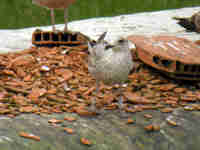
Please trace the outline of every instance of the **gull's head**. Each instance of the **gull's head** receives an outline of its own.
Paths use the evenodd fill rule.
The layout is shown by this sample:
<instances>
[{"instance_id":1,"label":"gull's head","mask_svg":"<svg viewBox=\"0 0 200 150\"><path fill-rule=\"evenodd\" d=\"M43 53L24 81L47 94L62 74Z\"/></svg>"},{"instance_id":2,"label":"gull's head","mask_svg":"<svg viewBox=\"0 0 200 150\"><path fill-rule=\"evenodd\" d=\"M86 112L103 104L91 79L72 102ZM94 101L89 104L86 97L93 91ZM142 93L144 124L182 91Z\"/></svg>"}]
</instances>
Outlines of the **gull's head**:
<instances>
[{"instance_id":1,"label":"gull's head","mask_svg":"<svg viewBox=\"0 0 200 150\"><path fill-rule=\"evenodd\" d=\"M109 44L104 40L107 32L105 32L98 38L97 42L88 42L88 49L90 54L94 54L94 52L99 51L104 51L105 50L107 45Z\"/></svg>"},{"instance_id":2,"label":"gull's head","mask_svg":"<svg viewBox=\"0 0 200 150\"><path fill-rule=\"evenodd\" d=\"M129 50L129 41L127 39L121 38L117 40L114 44L113 50L116 51L120 51Z\"/></svg>"}]
</instances>

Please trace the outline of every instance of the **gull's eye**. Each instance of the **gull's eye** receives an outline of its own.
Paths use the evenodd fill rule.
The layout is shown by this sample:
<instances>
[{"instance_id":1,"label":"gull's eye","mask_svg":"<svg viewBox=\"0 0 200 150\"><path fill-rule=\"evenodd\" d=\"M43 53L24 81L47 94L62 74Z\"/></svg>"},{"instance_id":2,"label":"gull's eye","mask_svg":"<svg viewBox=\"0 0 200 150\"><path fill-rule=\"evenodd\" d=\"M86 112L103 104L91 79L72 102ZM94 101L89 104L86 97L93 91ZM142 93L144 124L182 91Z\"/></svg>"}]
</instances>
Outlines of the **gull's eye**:
<instances>
[{"instance_id":1,"label":"gull's eye","mask_svg":"<svg viewBox=\"0 0 200 150\"><path fill-rule=\"evenodd\" d=\"M120 43L124 43L125 40L123 39L121 39L117 42Z\"/></svg>"},{"instance_id":2,"label":"gull's eye","mask_svg":"<svg viewBox=\"0 0 200 150\"><path fill-rule=\"evenodd\" d=\"M90 43L91 47L93 47L97 44L96 41L91 41Z\"/></svg>"},{"instance_id":3,"label":"gull's eye","mask_svg":"<svg viewBox=\"0 0 200 150\"><path fill-rule=\"evenodd\" d=\"M112 45L106 45L105 49L107 49L105 50L115 47Z\"/></svg>"}]
</instances>

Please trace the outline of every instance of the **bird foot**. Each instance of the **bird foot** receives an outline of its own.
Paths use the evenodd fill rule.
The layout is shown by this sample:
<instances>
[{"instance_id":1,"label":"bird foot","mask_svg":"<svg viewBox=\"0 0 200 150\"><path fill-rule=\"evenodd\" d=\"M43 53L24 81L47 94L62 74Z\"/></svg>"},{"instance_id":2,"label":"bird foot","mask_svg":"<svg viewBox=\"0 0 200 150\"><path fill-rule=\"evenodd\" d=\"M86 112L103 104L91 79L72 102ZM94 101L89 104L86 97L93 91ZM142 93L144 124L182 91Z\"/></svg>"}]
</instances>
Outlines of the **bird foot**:
<instances>
[{"instance_id":1,"label":"bird foot","mask_svg":"<svg viewBox=\"0 0 200 150\"><path fill-rule=\"evenodd\" d=\"M128 118L129 117L128 113L124 110L124 105L121 100L120 100L118 104L119 112L120 118Z\"/></svg>"},{"instance_id":2,"label":"bird foot","mask_svg":"<svg viewBox=\"0 0 200 150\"><path fill-rule=\"evenodd\" d=\"M129 116L129 114L123 110L122 111L120 108L119 113L120 118L128 118Z\"/></svg>"},{"instance_id":3,"label":"bird foot","mask_svg":"<svg viewBox=\"0 0 200 150\"><path fill-rule=\"evenodd\" d=\"M56 34L62 31L59 31L61 30L56 29L52 30L54 34L55 32Z\"/></svg>"},{"instance_id":4,"label":"bird foot","mask_svg":"<svg viewBox=\"0 0 200 150\"><path fill-rule=\"evenodd\" d=\"M105 113L104 112L103 108L98 108L94 105L91 105L88 109L88 111L92 112L98 115Z\"/></svg>"},{"instance_id":5,"label":"bird foot","mask_svg":"<svg viewBox=\"0 0 200 150\"><path fill-rule=\"evenodd\" d=\"M68 28L64 28L63 32L64 30L64 33L68 33L69 32Z\"/></svg>"}]
</instances>

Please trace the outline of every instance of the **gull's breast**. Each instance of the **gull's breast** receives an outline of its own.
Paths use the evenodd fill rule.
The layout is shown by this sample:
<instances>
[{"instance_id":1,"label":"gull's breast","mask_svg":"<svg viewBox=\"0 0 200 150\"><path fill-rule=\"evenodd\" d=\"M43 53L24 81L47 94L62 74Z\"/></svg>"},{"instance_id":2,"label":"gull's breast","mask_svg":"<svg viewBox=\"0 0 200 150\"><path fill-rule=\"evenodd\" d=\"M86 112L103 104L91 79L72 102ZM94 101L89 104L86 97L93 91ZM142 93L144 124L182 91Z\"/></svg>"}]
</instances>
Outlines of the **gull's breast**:
<instances>
[{"instance_id":1,"label":"gull's breast","mask_svg":"<svg viewBox=\"0 0 200 150\"><path fill-rule=\"evenodd\" d=\"M112 84L121 83L125 82L128 78L128 75L131 69L132 69L133 63L130 55L128 54L130 53L108 53L104 55L104 57L100 60L93 63L96 63L92 65L95 67L89 68L89 70L94 77L98 80L102 81L107 84Z\"/></svg>"}]
</instances>

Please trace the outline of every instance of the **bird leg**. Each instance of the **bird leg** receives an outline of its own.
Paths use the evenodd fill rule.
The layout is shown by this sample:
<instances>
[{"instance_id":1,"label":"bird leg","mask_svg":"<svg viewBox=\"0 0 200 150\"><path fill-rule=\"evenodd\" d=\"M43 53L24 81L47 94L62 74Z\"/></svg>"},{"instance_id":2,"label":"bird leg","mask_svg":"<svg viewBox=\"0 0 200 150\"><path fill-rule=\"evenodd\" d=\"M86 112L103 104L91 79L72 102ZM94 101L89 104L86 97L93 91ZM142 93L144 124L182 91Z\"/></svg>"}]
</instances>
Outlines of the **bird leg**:
<instances>
[{"instance_id":1,"label":"bird leg","mask_svg":"<svg viewBox=\"0 0 200 150\"><path fill-rule=\"evenodd\" d=\"M64 32L67 32L68 30L68 8L64 8L64 19L65 23Z\"/></svg>"},{"instance_id":2,"label":"bird leg","mask_svg":"<svg viewBox=\"0 0 200 150\"><path fill-rule=\"evenodd\" d=\"M99 93L99 89L100 85L99 81L96 81L96 86L95 95L96 95L94 99L95 100L92 100L89 110L92 110L90 111L94 112L98 114L99 112L97 110L96 106L96 102L97 98L96 97Z\"/></svg>"},{"instance_id":3,"label":"bird leg","mask_svg":"<svg viewBox=\"0 0 200 150\"><path fill-rule=\"evenodd\" d=\"M125 112L124 107L124 103L123 105L124 98L122 94L123 92L123 88L121 84L118 91L120 96L118 102L118 107L120 112L120 116L123 117L127 117L128 114Z\"/></svg>"},{"instance_id":4,"label":"bird leg","mask_svg":"<svg viewBox=\"0 0 200 150\"><path fill-rule=\"evenodd\" d=\"M55 20L54 9L52 8L50 9L51 13L51 19L52 29L54 33L56 31L55 24Z\"/></svg>"}]
</instances>

